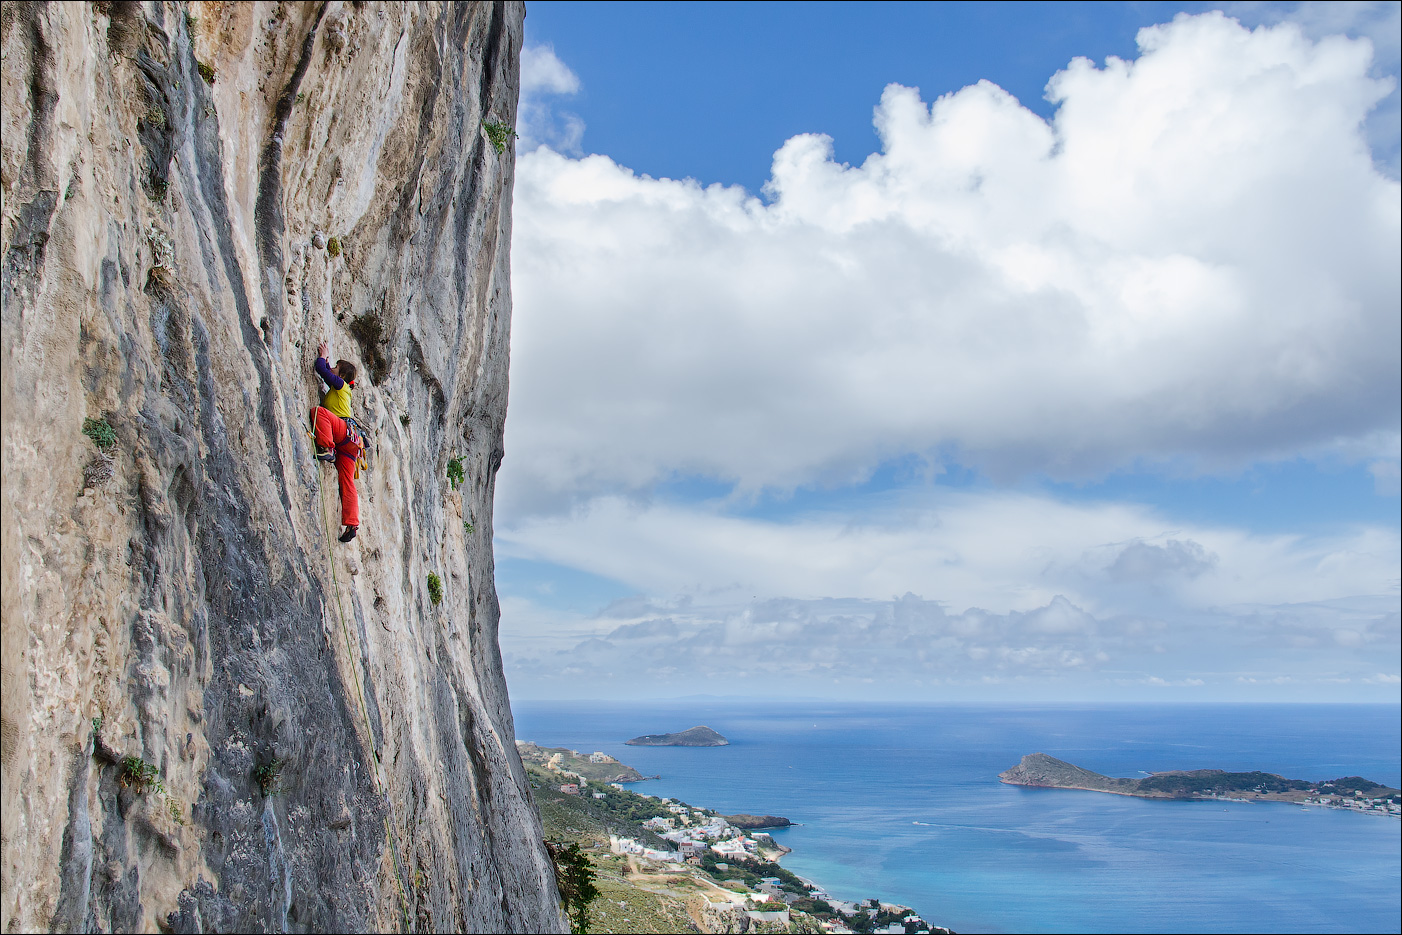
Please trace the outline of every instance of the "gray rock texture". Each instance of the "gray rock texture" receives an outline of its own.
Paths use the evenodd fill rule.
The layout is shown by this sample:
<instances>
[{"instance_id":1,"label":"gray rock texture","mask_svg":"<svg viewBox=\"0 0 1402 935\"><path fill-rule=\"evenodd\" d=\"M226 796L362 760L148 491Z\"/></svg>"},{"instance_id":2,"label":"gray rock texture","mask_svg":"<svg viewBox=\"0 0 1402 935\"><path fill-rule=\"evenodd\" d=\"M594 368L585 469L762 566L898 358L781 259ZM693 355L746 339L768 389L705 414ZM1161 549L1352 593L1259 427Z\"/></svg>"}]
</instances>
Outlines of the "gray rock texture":
<instances>
[{"instance_id":1,"label":"gray rock texture","mask_svg":"<svg viewBox=\"0 0 1402 935\"><path fill-rule=\"evenodd\" d=\"M3 681L0 685L1 930L10 931L564 931L551 867L517 753L498 647L490 514L507 397L511 151L497 155L482 125L516 120L522 3L144 3L3 4L3 137L0 143L0 286L3 290ZM372 468L360 478L362 532L340 545L334 469L313 460L306 420L320 393L310 367L320 340L361 369L353 408L373 434ZM459 456L466 480L454 489L445 474ZM430 599L429 573L442 579L442 602Z\"/></svg>"}]
</instances>

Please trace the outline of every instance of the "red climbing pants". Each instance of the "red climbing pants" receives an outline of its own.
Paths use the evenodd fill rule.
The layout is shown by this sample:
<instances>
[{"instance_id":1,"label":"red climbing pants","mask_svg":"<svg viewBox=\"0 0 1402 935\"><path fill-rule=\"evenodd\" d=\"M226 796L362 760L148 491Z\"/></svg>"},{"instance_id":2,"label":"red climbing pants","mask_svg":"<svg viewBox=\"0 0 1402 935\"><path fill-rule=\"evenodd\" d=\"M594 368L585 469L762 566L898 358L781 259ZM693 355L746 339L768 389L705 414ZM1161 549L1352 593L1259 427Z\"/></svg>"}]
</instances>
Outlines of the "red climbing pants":
<instances>
[{"instance_id":1,"label":"red climbing pants","mask_svg":"<svg viewBox=\"0 0 1402 935\"><path fill-rule=\"evenodd\" d=\"M319 405L312 412L316 444L324 448L334 448L336 452L336 463L342 509L342 526L359 526L358 495L355 483L356 458L360 449L349 436L345 420Z\"/></svg>"}]
</instances>

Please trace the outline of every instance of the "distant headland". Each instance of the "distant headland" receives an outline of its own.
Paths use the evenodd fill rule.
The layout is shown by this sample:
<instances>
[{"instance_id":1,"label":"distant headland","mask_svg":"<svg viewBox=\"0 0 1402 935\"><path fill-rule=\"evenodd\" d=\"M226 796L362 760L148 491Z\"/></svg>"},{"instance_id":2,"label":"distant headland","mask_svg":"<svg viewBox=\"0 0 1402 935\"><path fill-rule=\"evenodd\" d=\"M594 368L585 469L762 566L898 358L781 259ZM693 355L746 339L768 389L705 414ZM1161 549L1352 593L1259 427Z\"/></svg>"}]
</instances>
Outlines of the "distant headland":
<instances>
[{"instance_id":1,"label":"distant headland","mask_svg":"<svg viewBox=\"0 0 1402 935\"><path fill-rule=\"evenodd\" d=\"M704 747L728 745L729 741L719 733L706 726L698 726L680 732L674 733L645 735L625 741L627 745L652 746L679 746Z\"/></svg>"},{"instance_id":2,"label":"distant headland","mask_svg":"<svg viewBox=\"0 0 1402 935\"><path fill-rule=\"evenodd\" d=\"M765 815L740 814L723 816L733 827L746 831L789 827L794 824L790 819L781 816Z\"/></svg>"},{"instance_id":3,"label":"distant headland","mask_svg":"<svg viewBox=\"0 0 1402 935\"><path fill-rule=\"evenodd\" d=\"M1158 772L1141 779L1107 777L1042 753L1035 753L1023 757L1018 765L999 774L1000 781L1007 784L1092 791L1146 798L1188 799L1228 799L1236 801L1279 801L1349 808L1402 816L1402 791L1355 776L1319 782L1287 779L1279 775L1257 771L1231 772L1215 769L1181 770Z\"/></svg>"}]
</instances>

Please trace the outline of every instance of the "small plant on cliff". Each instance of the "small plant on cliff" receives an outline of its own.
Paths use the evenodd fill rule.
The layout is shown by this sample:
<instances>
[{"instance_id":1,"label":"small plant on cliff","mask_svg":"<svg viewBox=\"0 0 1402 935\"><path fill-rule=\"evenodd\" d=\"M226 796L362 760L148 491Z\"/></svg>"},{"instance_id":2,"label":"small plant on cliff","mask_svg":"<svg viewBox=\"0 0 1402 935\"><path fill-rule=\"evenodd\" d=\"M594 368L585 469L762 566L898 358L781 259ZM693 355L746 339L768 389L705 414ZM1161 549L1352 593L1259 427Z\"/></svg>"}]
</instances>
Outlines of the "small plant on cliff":
<instances>
[{"instance_id":1,"label":"small plant on cliff","mask_svg":"<svg viewBox=\"0 0 1402 935\"><path fill-rule=\"evenodd\" d=\"M216 72L212 65L204 62L197 62L197 69L202 78L208 83L213 84L216 76Z\"/></svg>"},{"instance_id":2,"label":"small plant on cliff","mask_svg":"<svg viewBox=\"0 0 1402 935\"><path fill-rule=\"evenodd\" d=\"M470 535L474 533L475 527L473 523L469 522L464 522L464 528L465 534Z\"/></svg>"},{"instance_id":3,"label":"small plant on cliff","mask_svg":"<svg viewBox=\"0 0 1402 935\"><path fill-rule=\"evenodd\" d=\"M338 256L342 253L343 245L339 237L331 237L327 243L327 251L330 256L334 257Z\"/></svg>"},{"instance_id":4,"label":"small plant on cliff","mask_svg":"<svg viewBox=\"0 0 1402 935\"><path fill-rule=\"evenodd\" d=\"M403 426L409 426L411 422L410 416L407 414L401 414L400 421Z\"/></svg>"},{"instance_id":5,"label":"small plant on cliff","mask_svg":"<svg viewBox=\"0 0 1402 935\"><path fill-rule=\"evenodd\" d=\"M135 756L126 756L121 762L120 780L122 785L130 787L138 794L144 794L147 790L152 790L162 795L166 792L157 767Z\"/></svg>"},{"instance_id":6,"label":"small plant on cliff","mask_svg":"<svg viewBox=\"0 0 1402 935\"><path fill-rule=\"evenodd\" d=\"M279 782L280 774L284 766L284 761L274 757L268 762L259 766L254 770L253 777L265 797L274 794L279 791Z\"/></svg>"},{"instance_id":7,"label":"small plant on cliff","mask_svg":"<svg viewBox=\"0 0 1402 935\"><path fill-rule=\"evenodd\" d=\"M384 330L383 323L379 315L373 312L367 312L353 318L349 325L349 331L362 350L362 358L369 366L372 380L376 383L382 382L388 371L388 363L384 353ZM332 241L340 249L339 242L333 237ZM407 415L400 420L407 426Z\"/></svg>"},{"instance_id":8,"label":"small plant on cliff","mask_svg":"<svg viewBox=\"0 0 1402 935\"><path fill-rule=\"evenodd\" d=\"M443 588L441 579L436 573L430 572L427 577L427 584L431 603L436 606L443 600Z\"/></svg>"},{"instance_id":9,"label":"small plant on cliff","mask_svg":"<svg viewBox=\"0 0 1402 935\"><path fill-rule=\"evenodd\" d=\"M116 446L116 438L114 428L104 419L85 418L82 431L84 435L90 438L99 448L108 449Z\"/></svg>"},{"instance_id":10,"label":"small plant on cliff","mask_svg":"<svg viewBox=\"0 0 1402 935\"><path fill-rule=\"evenodd\" d=\"M488 138L498 155L503 154L506 146L510 140L520 137L508 124L501 122L490 122L483 125Z\"/></svg>"},{"instance_id":11,"label":"small plant on cliff","mask_svg":"<svg viewBox=\"0 0 1402 935\"><path fill-rule=\"evenodd\" d=\"M553 861L557 886L562 906L569 918L572 932L581 935L589 931L589 903L600 894L594 884L596 872L577 843L563 843L545 842Z\"/></svg>"},{"instance_id":12,"label":"small plant on cliff","mask_svg":"<svg viewBox=\"0 0 1402 935\"><path fill-rule=\"evenodd\" d=\"M465 479L465 475L462 463L464 458L461 456L455 455L448 460L447 467L447 477L453 490L456 490L459 485L463 483Z\"/></svg>"}]
</instances>

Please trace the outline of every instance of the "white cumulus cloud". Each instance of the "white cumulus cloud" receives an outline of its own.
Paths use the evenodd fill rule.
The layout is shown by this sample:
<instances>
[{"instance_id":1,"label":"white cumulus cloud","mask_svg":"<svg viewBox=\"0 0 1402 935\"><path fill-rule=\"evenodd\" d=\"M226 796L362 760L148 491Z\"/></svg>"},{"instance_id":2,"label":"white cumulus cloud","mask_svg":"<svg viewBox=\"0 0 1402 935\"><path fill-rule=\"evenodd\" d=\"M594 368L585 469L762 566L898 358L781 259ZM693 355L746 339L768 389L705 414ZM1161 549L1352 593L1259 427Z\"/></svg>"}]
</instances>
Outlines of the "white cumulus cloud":
<instances>
[{"instance_id":1,"label":"white cumulus cloud","mask_svg":"<svg viewBox=\"0 0 1402 935\"><path fill-rule=\"evenodd\" d=\"M544 144L562 152L578 152L585 125L577 115L556 109L556 97L575 95L581 87L579 78L555 53L550 45L526 45L521 52L521 97L518 109L518 129L521 151L528 151Z\"/></svg>"},{"instance_id":2,"label":"white cumulus cloud","mask_svg":"<svg viewBox=\"0 0 1402 935\"><path fill-rule=\"evenodd\" d=\"M1047 85L1058 111L1048 123L987 81L925 103L917 89L888 86L874 114L882 148L857 167L835 162L828 138L798 135L777 151L765 202L739 189L639 176L601 155L575 158L544 147L522 155L515 197L513 375L502 505L505 519L610 492L640 492L676 476L703 475L750 490L853 481L892 456L954 457L1003 477L1029 472L1071 477L1166 460L1213 465L1344 448L1369 438L1394 448L1399 419L1399 185L1374 166L1363 124L1392 84L1370 75L1371 44L1338 36L1313 40L1292 23L1249 30L1218 13L1141 30L1137 60L1074 61ZM578 86L549 49L531 58L532 87L558 94Z\"/></svg>"}]
</instances>

